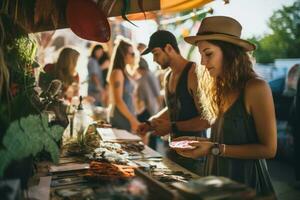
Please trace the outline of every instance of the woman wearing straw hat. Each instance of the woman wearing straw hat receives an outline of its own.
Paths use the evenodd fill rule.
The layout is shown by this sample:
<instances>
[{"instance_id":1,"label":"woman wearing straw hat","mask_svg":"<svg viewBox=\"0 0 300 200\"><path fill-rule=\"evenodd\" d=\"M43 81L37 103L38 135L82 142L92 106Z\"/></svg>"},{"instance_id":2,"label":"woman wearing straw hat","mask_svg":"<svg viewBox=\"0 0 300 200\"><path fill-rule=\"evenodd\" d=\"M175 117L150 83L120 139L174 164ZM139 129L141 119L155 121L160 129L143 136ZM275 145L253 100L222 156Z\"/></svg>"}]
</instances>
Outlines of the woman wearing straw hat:
<instances>
[{"instance_id":1,"label":"woman wearing straw hat","mask_svg":"<svg viewBox=\"0 0 300 200\"><path fill-rule=\"evenodd\" d=\"M272 158L275 156L277 147L277 136L274 106L271 91L267 83L258 77L252 68L251 58L249 52L255 50L255 45L247 41L240 38L242 27L239 22L229 17L216 16L205 18L202 22L196 36L185 37L185 41L193 45L197 45L201 56L201 64L205 68L198 71L199 84L202 91L200 97L203 110L207 119L212 122L212 134L210 140L200 138L190 144L196 149L176 149L177 153L183 156L192 158L207 157L205 165L205 175L211 175L224 176L248 185L255 189L258 194L273 194L274 192L270 179L265 159ZM176 138L179 140L195 140L195 138L188 137Z\"/></svg>"}]
</instances>

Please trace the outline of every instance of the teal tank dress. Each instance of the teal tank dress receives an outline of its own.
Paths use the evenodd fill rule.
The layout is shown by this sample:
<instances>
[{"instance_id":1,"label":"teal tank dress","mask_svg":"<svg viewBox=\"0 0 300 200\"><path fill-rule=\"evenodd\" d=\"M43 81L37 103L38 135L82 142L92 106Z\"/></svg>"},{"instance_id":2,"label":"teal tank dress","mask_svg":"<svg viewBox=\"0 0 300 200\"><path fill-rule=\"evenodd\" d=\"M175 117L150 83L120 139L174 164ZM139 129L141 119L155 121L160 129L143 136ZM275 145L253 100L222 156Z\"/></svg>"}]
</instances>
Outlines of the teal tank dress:
<instances>
[{"instance_id":1,"label":"teal tank dress","mask_svg":"<svg viewBox=\"0 0 300 200\"><path fill-rule=\"evenodd\" d=\"M255 189L258 195L265 195L274 194L274 190L273 188L265 159L241 159L222 157L209 155L205 164L205 175L214 175L227 177L238 182L243 183ZM244 92L242 92L238 98L228 110L218 118L212 128L211 140L222 144L231 145L240 145L245 144L258 143L258 138L254 120L252 116L248 114L244 104Z\"/></svg>"}]
</instances>

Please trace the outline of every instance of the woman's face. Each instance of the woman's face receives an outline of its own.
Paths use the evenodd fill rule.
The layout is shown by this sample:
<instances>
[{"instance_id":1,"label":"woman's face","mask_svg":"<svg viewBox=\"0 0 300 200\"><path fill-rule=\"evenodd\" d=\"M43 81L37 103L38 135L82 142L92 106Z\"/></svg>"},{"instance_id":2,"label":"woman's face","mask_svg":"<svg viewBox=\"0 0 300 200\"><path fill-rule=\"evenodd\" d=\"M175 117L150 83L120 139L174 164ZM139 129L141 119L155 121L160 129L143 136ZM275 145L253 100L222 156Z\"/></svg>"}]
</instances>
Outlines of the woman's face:
<instances>
[{"instance_id":1,"label":"woman's face","mask_svg":"<svg viewBox=\"0 0 300 200\"><path fill-rule=\"evenodd\" d=\"M132 46L131 45L128 49L127 54L125 56L125 63L131 65L133 65L135 60L135 54Z\"/></svg>"},{"instance_id":2,"label":"woman's face","mask_svg":"<svg viewBox=\"0 0 300 200\"><path fill-rule=\"evenodd\" d=\"M223 54L221 48L207 41L201 41L199 42L198 43L198 48L201 55L201 65L205 66L205 67L208 71L211 77L217 77L221 76L222 72Z\"/></svg>"},{"instance_id":3,"label":"woman's face","mask_svg":"<svg viewBox=\"0 0 300 200\"><path fill-rule=\"evenodd\" d=\"M97 49L95 52L95 56L97 60L98 59L103 55L103 49L99 49L101 48Z\"/></svg>"}]
</instances>

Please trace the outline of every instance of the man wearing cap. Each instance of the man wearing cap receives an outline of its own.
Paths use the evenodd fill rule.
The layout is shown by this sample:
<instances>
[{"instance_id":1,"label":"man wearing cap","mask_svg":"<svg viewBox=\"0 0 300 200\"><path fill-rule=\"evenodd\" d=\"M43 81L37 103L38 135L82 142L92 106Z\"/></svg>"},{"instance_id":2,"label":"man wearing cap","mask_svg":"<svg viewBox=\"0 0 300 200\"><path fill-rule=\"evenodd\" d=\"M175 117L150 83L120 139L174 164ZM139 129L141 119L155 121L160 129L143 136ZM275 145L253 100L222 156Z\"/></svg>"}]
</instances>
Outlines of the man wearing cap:
<instances>
[{"instance_id":1,"label":"man wearing cap","mask_svg":"<svg viewBox=\"0 0 300 200\"><path fill-rule=\"evenodd\" d=\"M197 94L198 86L197 84L196 67L195 63L189 61L182 57L175 37L170 31L160 30L154 33L150 38L149 44L147 49L143 51L142 55L152 52L154 61L160 65L162 69L171 69L166 73L165 80L165 93L166 107L148 121L139 125L138 132L140 134L145 134L146 132L153 131L153 134L161 136L170 134L172 138L183 136L190 136L207 137L204 130L210 126L207 121L202 119L201 114L201 109L198 102L199 102ZM200 173L199 166L200 166L199 162L186 158L180 156L174 151L170 149L167 154L169 158L186 168L196 173Z\"/></svg>"}]
</instances>

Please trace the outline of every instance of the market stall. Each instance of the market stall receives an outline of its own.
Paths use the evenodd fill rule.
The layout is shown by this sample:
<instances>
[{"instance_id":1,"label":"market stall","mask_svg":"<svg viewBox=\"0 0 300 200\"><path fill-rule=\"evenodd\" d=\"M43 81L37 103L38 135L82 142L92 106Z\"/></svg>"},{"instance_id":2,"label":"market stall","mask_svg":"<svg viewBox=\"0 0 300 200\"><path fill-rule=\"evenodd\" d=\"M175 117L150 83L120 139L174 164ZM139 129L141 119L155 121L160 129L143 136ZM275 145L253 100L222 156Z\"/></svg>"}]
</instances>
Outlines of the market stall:
<instances>
[{"instance_id":1,"label":"market stall","mask_svg":"<svg viewBox=\"0 0 300 200\"><path fill-rule=\"evenodd\" d=\"M49 85L48 90L38 93L34 90L35 82L33 72L38 63L35 62L36 43L29 37L28 33L64 28L69 27L79 36L85 39L101 42L107 42L110 38L110 28L107 17L120 16L125 20L130 20L130 13L142 13L143 18L150 15L152 11L161 9L161 13L170 13L202 6L211 0L175 1L121 1L85 1L33 0L29 1L7 0L0 3L1 12L0 31L1 35L0 62L1 75L0 82L1 107L0 112L0 127L2 147L0 151L0 176L4 179L18 179L22 181L6 181L1 183L0 187L6 184L11 185L12 191L5 194L13 194L17 200L23 198L22 188L25 192L27 198L47 199L162 199L207 198L212 197L216 198L233 197L237 199L241 197L250 199L255 196L255 192L247 187L224 178L214 177L206 177L202 178L192 173L159 154L142 143L140 138L130 133L120 130L112 129L94 119L83 128L76 129L78 122L72 123L69 108L63 104L57 96L60 87L58 83L53 82ZM35 160L37 156L44 160Z\"/></svg>"},{"instance_id":2,"label":"market stall","mask_svg":"<svg viewBox=\"0 0 300 200\"><path fill-rule=\"evenodd\" d=\"M46 183L38 186L32 185L29 189L30 197L39 198L48 196L44 193L38 193L43 190L46 191L50 199L159 199L164 199L215 198L246 198L251 199L255 196L255 192L251 189L225 178L215 177L206 177L202 178L178 165L170 160L162 156L157 152L144 145L139 137L123 130L108 128L98 128L104 125L92 124L83 134L80 140L68 137L69 129L65 131L66 136L60 157L59 164L55 165L46 163L39 163L39 169L37 175L32 179L38 179L41 184L44 179Z\"/></svg>"}]
</instances>

